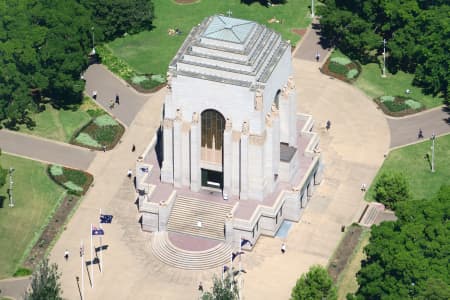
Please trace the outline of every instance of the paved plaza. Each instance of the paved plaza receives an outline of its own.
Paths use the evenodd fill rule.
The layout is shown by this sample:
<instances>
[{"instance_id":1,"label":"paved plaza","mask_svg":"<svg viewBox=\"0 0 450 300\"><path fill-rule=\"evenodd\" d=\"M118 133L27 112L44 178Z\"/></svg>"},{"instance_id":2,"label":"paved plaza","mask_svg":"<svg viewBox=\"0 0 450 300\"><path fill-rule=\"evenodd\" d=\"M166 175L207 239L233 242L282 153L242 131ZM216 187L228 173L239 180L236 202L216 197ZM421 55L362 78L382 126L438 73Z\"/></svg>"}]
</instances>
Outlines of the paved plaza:
<instances>
[{"instance_id":1,"label":"paved plaza","mask_svg":"<svg viewBox=\"0 0 450 300\"><path fill-rule=\"evenodd\" d=\"M298 53L313 53L317 47L317 43L307 35L293 54L295 81L298 93L298 111L312 114L316 122L313 130L320 134L320 148L325 166L324 179L318 187L300 222L293 224L286 239L262 237L253 250L243 255L243 267L248 272L244 276L243 299L288 299L297 278L313 264L326 264L342 236L341 225L348 225L357 220L363 210L365 203L360 188L361 183L370 183L383 161L383 155L388 152L390 147L412 142L404 136L416 137L418 128L423 128L425 134L432 130L441 133L450 131L448 127L439 127L446 115L437 110L402 119L387 119L371 99L355 87L322 74L319 70L321 62L316 62L313 54L302 57ZM220 270L192 271L176 269L163 264L153 256L151 249L151 233L141 231L138 210L133 199L134 189L132 183L126 176L126 170L134 168L136 159L145 149L160 124L162 103L165 96L165 88L151 95L142 95L134 92L123 82L102 67L97 66L94 73L87 72L87 93L95 88L103 105L119 91L124 104L120 109L111 111L128 127L120 143L112 151L95 153L75 147L0 130L0 145L5 151L44 161L53 162L84 169L94 175L94 183L51 251L50 260L58 264L62 273L61 282L64 299L80 299L80 290L76 281L77 276L81 277L81 262L78 253L81 240L85 243L86 252L85 260L90 261L89 240L91 223L98 224L99 208L105 213L114 215L113 223L104 225L105 233L103 244L109 246L103 253L103 272L95 265L94 278L90 278L85 268L85 299L198 299L197 285L200 280L208 290L213 274L220 275ZM63 152L60 159L58 155L42 156L45 151ZM286 254L280 255L281 242L286 242L287 248ZM35 152L25 152L27 143L33 143ZM66 263L63 256L66 248L72 254ZM327 132L325 125L327 120L331 120L331 129ZM137 146L136 152L130 152L133 143ZM96 237L94 246L100 246ZM66 152L73 148L76 153ZM93 279L94 287L89 286Z\"/></svg>"}]
</instances>

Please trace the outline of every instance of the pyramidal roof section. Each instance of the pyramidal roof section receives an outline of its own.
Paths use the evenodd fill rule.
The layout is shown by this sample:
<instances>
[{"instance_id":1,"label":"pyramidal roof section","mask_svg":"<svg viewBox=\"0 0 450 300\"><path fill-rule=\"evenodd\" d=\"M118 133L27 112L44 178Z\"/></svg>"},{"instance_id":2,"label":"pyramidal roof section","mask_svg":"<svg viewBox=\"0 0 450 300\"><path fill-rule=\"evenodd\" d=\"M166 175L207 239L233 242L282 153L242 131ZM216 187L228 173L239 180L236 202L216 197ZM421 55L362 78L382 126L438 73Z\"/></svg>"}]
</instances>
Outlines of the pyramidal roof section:
<instances>
[{"instance_id":1,"label":"pyramidal roof section","mask_svg":"<svg viewBox=\"0 0 450 300\"><path fill-rule=\"evenodd\" d=\"M213 16L213 17L207 28L205 30L202 36L208 38L238 43L243 43L249 35L252 29L256 26L255 22L245 20L222 16Z\"/></svg>"},{"instance_id":2,"label":"pyramidal roof section","mask_svg":"<svg viewBox=\"0 0 450 300\"><path fill-rule=\"evenodd\" d=\"M263 84L270 78L272 72L285 52L290 50L289 44L282 40L281 35L256 22L219 15L215 15L204 19L201 24L193 28L180 48L169 66L169 71L172 76L184 76L216 81L224 83L249 87L254 85Z\"/></svg>"}]
</instances>

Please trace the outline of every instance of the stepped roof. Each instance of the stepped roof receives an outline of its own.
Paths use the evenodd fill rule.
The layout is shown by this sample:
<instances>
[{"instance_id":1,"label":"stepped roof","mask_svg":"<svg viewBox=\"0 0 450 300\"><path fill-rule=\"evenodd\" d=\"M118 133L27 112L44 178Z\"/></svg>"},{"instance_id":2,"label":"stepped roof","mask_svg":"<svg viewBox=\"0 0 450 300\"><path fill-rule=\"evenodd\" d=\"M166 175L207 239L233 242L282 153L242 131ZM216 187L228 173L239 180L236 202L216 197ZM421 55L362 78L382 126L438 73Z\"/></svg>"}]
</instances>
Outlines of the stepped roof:
<instances>
[{"instance_id":1,"label":"stepped roof","mask_svg":"<svg viewBox=\"0 0 450 300\"><path fill-rule=\"evenodd\" d=\"M169 72L173 76L184 76L216 81L229 84L251 87L264 85L270 77L272 72L285 52L290 50L290 44L281 40L281 35L255 22L246 20L218 15L206 18L197 26L193 28L169 66Z\"/></svg>"}]
</instances>

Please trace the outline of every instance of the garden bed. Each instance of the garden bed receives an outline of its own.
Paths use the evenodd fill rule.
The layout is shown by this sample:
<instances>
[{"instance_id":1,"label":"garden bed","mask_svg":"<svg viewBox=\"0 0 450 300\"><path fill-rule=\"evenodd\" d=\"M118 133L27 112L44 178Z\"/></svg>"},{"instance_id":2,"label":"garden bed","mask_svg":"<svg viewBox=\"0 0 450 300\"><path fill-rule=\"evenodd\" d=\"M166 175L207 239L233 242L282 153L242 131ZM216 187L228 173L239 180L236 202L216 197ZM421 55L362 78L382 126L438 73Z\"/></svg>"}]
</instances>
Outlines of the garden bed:
<instances>
[{"instance_id":1,"label":"garden bed","mask_svg":"<svg viewBox=\"0 0 450 300\"><path fill-rule=\"evenodd\" d=\"M413 99L401 96L382 96L374 100L385 114L396 117L399 117L416 113L421 111L426 108L419 102Z\"/></svg>"},{"instance_id":2,"label":"garden bed","mask_svg":"<svg viewBox=\"0 0 450 300\"><path fill-rule=\"evenodd\" d=\"M357 63L345 57L336 56L330 57L322 67L321 70L323 73L349 83L353 83L358 77L361 73L361 66Z\"/></svg>"},{"instance_id":3,"label":"garden bed","mask_svg":"<svg viewBox=\"0 0 450 300\"><path fill-rule=\"evenodd\" d=\"M115 146L119 141L123 134L125 130L123 126L109 115L104 113L93 119L76 134L72 137L71 143L80 146L95 150L109 150L115 147Z\"/></svg>"},{"instance_id":4,"label":"garden bed","mask_svg":"<svg viewBox=\"0 0 450 300\"><path fill-rule=\"evenodd\" d=\"M93 180L93 176L86 172L65 167L57 165L50 165L47 171L50 178L63 187L68 190L69 193L77 195L84 195L89 188Z\"/></svg>"}]
</instances>

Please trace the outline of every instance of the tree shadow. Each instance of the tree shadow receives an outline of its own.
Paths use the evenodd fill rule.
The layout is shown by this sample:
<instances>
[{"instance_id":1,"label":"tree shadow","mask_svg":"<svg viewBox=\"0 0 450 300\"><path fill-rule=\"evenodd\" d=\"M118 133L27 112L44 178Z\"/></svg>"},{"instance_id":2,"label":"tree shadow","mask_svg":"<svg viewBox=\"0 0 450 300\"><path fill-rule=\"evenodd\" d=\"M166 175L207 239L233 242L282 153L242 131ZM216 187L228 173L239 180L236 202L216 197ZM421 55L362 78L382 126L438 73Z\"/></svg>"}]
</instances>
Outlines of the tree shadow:
<instances>
[{"instance_id":1,"label":"tree shadow","mask_svg":"<svg viewBox=\"0 0 450 300\"><path fill-rule=\"evenodd\" d=\"M155 146L155 150L156 156L158 162L159 168L162 168L163 156L163 132L162 127L161 125L158 129L157 134L157 141Z\"/></svg>"},{"instance_id":2,"label":"tree shadow","mask_svg":"<svg viewBox=\"0 0 450 300\"><path fill-rule=\"evenodd\" d=\"M287 0L241 0L240 2L249 6L256 2L265 7L269 7L272 5L286 4L289 1Z\"/></svg>"},{"instance_id":3,"label":"tree shadow","mask_svg":"<svg viewBox=\"0 0 450 300\"><path fill-rule=\"evenodd\" d=\"M450 108L447 103L446 106L445 105L442 109L443 112L445 112L450 115ZM450 116L447 118L443 119L443 121L449 125L450 125Z\"/></svg>"}]
</instances>

